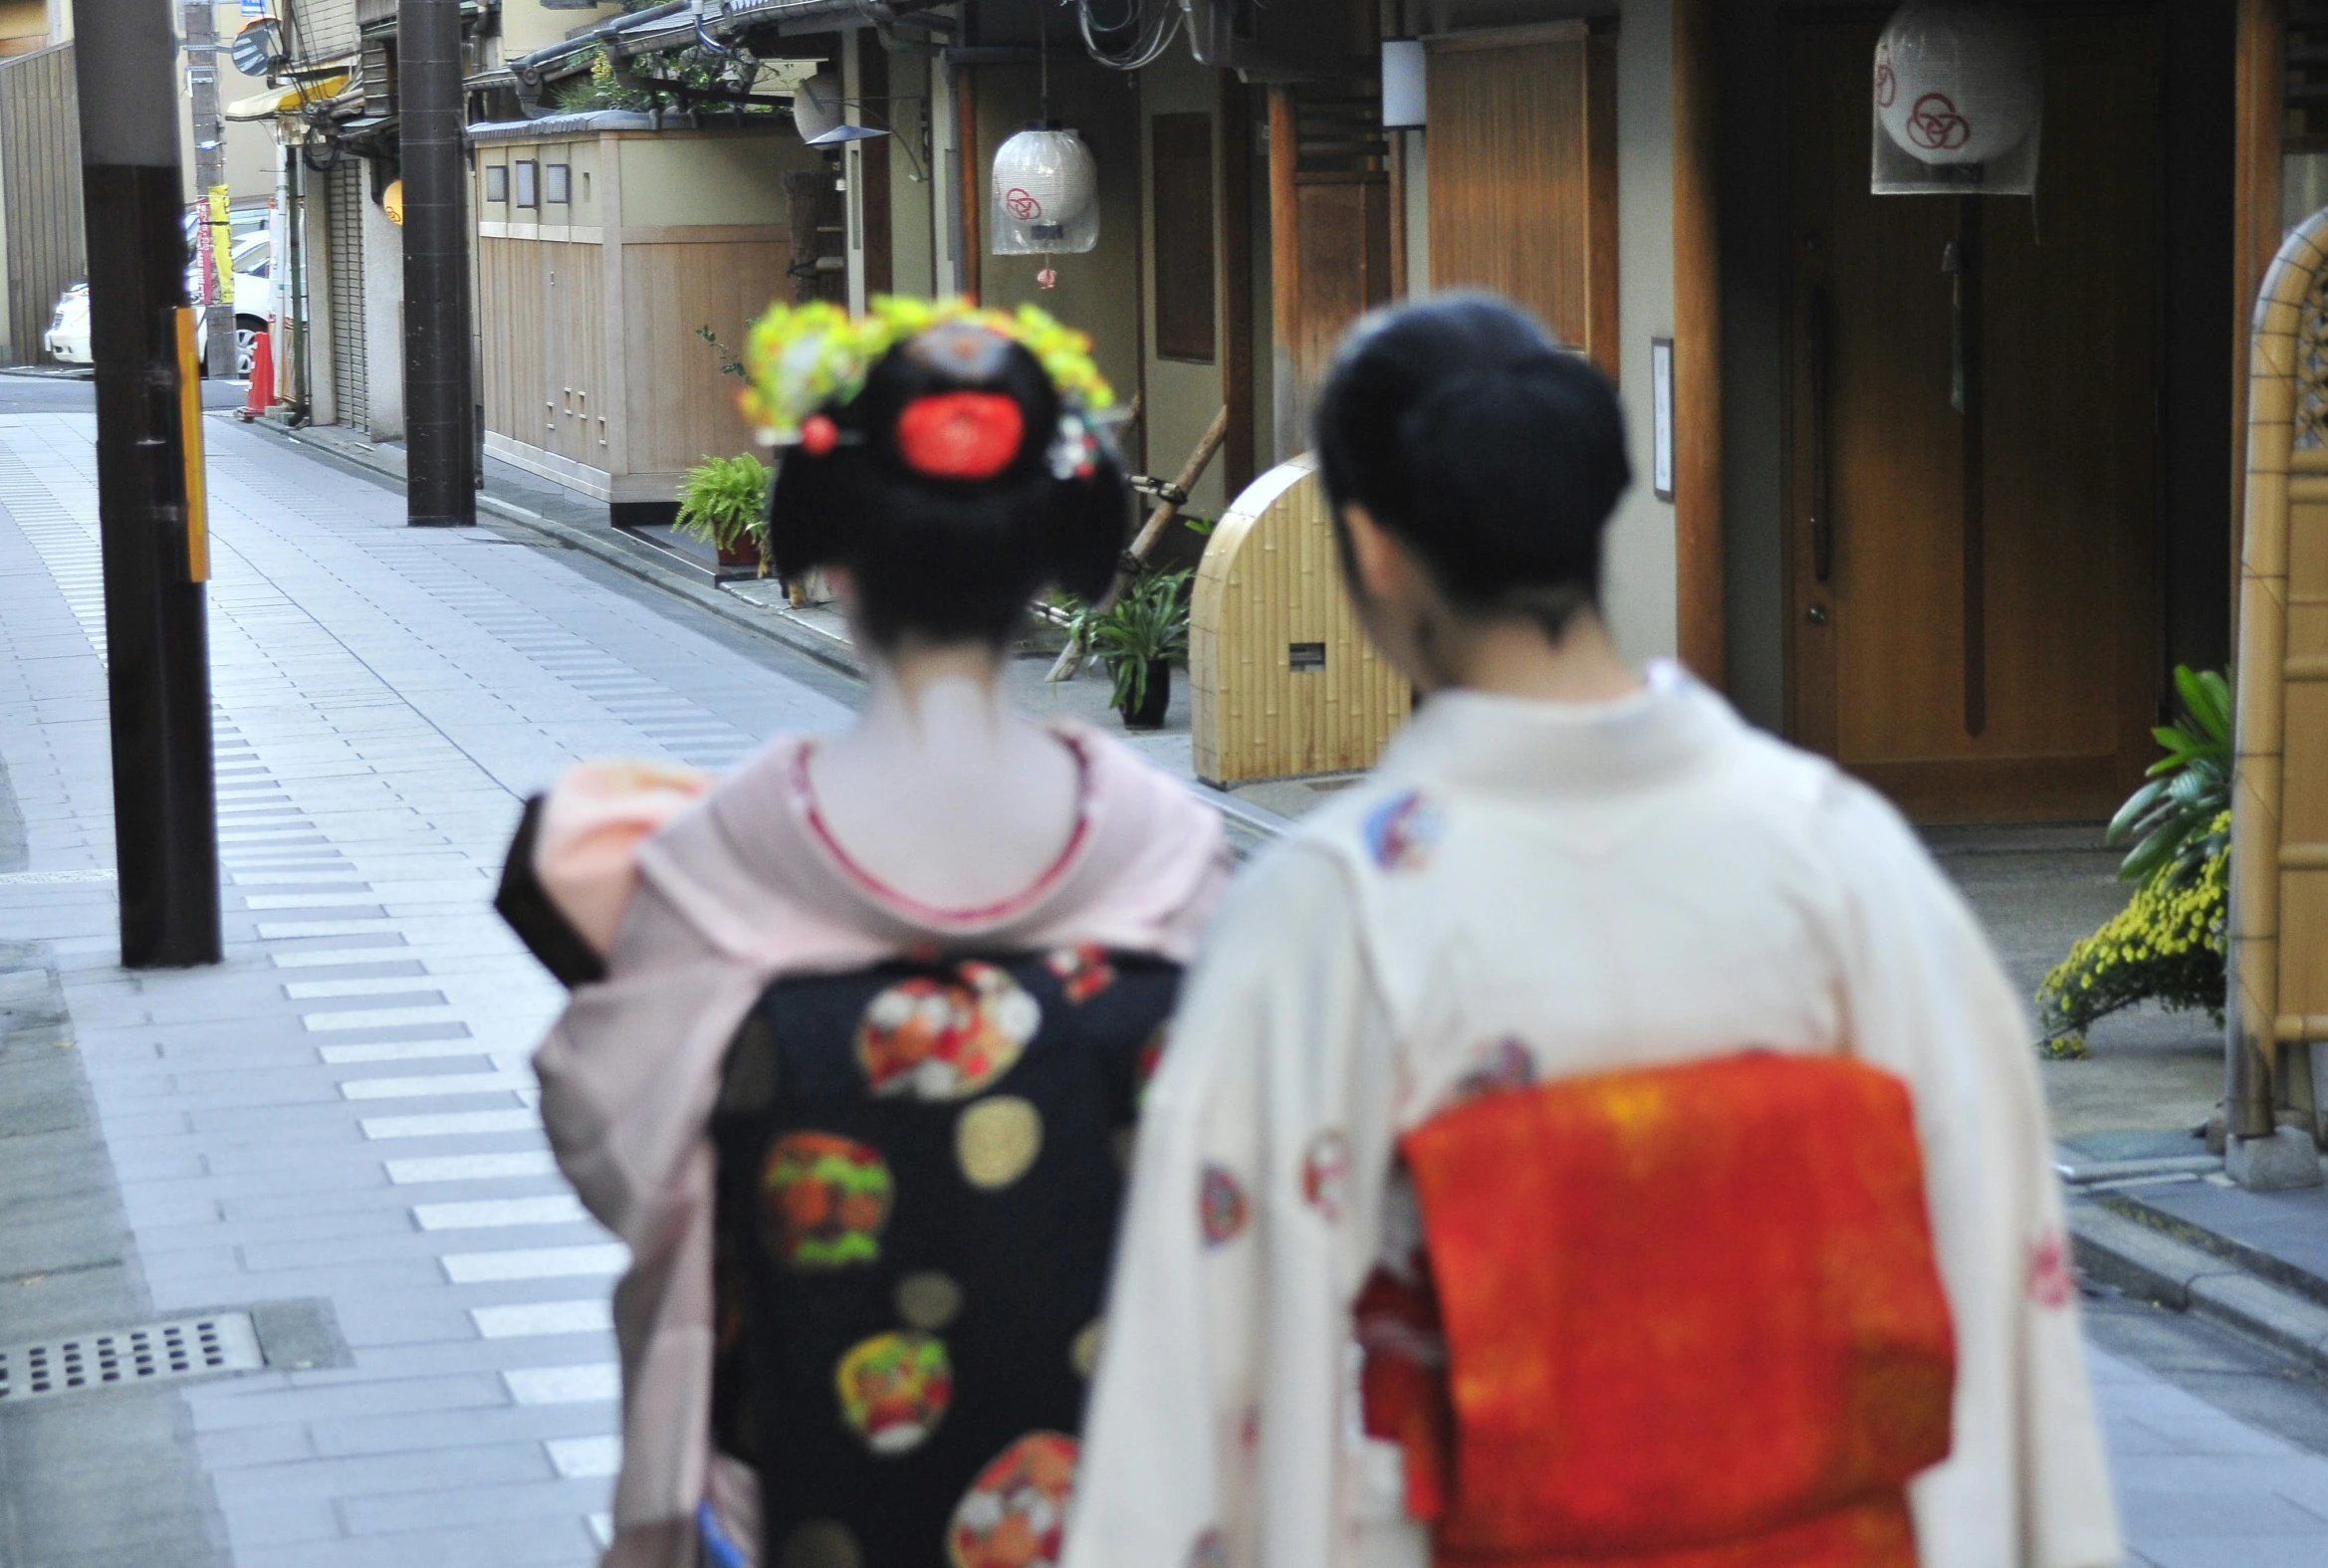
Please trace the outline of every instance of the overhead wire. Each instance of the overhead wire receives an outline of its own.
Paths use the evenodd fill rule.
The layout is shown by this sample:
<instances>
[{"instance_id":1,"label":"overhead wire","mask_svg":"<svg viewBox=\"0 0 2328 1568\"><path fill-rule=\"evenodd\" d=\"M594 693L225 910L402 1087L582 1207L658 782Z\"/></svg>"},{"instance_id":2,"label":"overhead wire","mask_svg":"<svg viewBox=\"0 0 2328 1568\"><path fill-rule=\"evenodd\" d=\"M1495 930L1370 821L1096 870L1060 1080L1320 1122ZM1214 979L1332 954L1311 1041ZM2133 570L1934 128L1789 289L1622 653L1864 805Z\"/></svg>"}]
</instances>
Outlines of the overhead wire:
<instances>
[{"instance_id":1,"label":"overhead wire","mask_svg":"<svg viewBox=\"0 0 2328 1568\"><path fill-rule=\"evenodd\" d=\"M1137 71L1160 59L1180 31L1184 17L1184 0L1121 0L1122 14L1120 20L1093 22L1094 0L1060 0L1060 4L1074 4L1077 14L1078 26L1087 54L1101 65L1120 71ZM1095 35L1095 30L1116 35L1131 33L1133 41L1128 49L1110 51Z\"/></svg>"}]
</instances>

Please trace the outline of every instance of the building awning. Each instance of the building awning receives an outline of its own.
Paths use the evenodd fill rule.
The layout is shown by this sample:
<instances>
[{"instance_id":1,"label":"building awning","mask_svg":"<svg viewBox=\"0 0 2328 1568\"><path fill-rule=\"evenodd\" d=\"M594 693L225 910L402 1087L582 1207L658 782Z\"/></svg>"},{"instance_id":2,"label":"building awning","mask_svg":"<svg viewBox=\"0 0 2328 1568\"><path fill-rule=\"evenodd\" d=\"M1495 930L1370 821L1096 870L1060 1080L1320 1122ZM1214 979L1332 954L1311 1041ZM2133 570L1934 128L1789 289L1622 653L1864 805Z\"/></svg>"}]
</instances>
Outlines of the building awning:
<instances>
[{"instance_id":1,"label":"building awning","mask_svg":"<svg viewBox=\"0 0 2328 1568\"><path fill-rule=\"evenodd\" d=\"M330 105L350 87L351 75L343 72L283 89L275 89L231 102L222 110L222 118L231 121L261 121L281 115L297 115L305 109Z\"/></svg>"}]
</instances>

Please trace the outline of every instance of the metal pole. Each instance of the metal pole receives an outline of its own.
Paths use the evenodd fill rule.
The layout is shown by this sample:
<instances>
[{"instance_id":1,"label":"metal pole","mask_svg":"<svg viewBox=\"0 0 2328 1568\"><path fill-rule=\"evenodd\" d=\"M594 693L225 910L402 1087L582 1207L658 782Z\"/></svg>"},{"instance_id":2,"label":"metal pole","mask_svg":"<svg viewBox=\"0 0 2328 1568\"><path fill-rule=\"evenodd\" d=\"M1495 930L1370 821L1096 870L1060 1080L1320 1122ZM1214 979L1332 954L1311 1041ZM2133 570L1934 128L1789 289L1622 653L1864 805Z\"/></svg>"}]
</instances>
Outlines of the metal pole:
<instances>
[{"instance_id":1,"label":"metal pole","mask_svg":"<svg viewBox=\"0 0 2328 1568\"><path fill-rule=\"evenodd\" d=\"M96 449L108 649L111 738L122 963L131 969L216 963L222 956L204 580L209 574L199 425L199 386L191 354L193 316L183 289L186 258L175 91L177 40L155 0L74 0L98 440Z\"/></svg>"},{"instance_id":2,"label":"metal pole","mask_svg":"<svg viewBox=\"0 0 2328 1568\"><path fill-rule=\"evenodd\" d=\"M403 182L405 424L408 523L414 526L461 526L475 524L473 420L469 340L470 322L459 0L398 0L400 128Z\"/></svg>"},{"instance_id":3,"label":"metal pole","mask_svg":"<svg viewBox=\"0 0 2328 1568\"><path fill-rule=\"evenodd\" d=\"M200 222L210 226L214 222L213 199L226 185L217 82L218 49L212 0L186 0L183 11L196 172L196 206ZM213 277L204 282L209 304L206 313L206 357L208 373L215 378L228 379L240 369L236 362L234 272L231 254L231 226L227 223L209 248L214 258Z\"/></svg>"}]
</instances>

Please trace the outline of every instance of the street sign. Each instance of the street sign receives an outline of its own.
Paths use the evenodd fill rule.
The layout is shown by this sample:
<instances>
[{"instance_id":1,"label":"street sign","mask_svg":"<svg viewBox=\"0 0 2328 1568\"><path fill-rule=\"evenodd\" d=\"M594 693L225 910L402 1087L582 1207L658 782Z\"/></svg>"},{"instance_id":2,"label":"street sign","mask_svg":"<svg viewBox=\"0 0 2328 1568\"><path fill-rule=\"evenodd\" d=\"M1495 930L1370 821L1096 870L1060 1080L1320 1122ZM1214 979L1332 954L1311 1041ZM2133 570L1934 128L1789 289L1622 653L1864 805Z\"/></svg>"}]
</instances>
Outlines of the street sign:
<instances>
[{"instance_id":1,"label":"street sign","mask_svg":"<svg viewBox=\"0 0 2328 1568\"><path fill-rule=\"evenodd\" d=\"M274 19L263 17L240 28L233 41L230 57L237 70L246 76L264 77L284 59L280 23ZM245 0L246 12L251 0Z\"/></svg>"}]
</instances>

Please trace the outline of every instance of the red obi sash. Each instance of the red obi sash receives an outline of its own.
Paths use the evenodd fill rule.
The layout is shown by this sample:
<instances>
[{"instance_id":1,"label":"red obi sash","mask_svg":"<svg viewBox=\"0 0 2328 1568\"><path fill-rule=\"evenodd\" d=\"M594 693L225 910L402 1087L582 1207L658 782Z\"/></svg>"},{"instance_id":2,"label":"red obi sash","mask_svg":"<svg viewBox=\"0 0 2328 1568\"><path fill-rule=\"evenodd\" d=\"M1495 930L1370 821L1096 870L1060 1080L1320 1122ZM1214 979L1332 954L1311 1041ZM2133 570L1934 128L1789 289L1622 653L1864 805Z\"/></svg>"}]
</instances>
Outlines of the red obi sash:
<instances>
[{"instance_id":1,"label":"red obi sash","mask_svg":"<svg viewBox=\"0 0 2328 1568\"><path fill-rule=\"evenodd\" d=\"M1949 1311L1933 1253L1909 1094L1897 1078L1846 1058L1749 1053L1686 1065L1571 1079L1483 1098L1433 1118L1401 1142L1423 1213L1430 1275L1418 1289L1378 1272L1358 1304L1368 1432L1405 1446L1409 1511L1433 1524L1441 1568L1915 1568L1905 1482L1950 1452L1954 1351Z\"/></svg>"}]
</instances>

